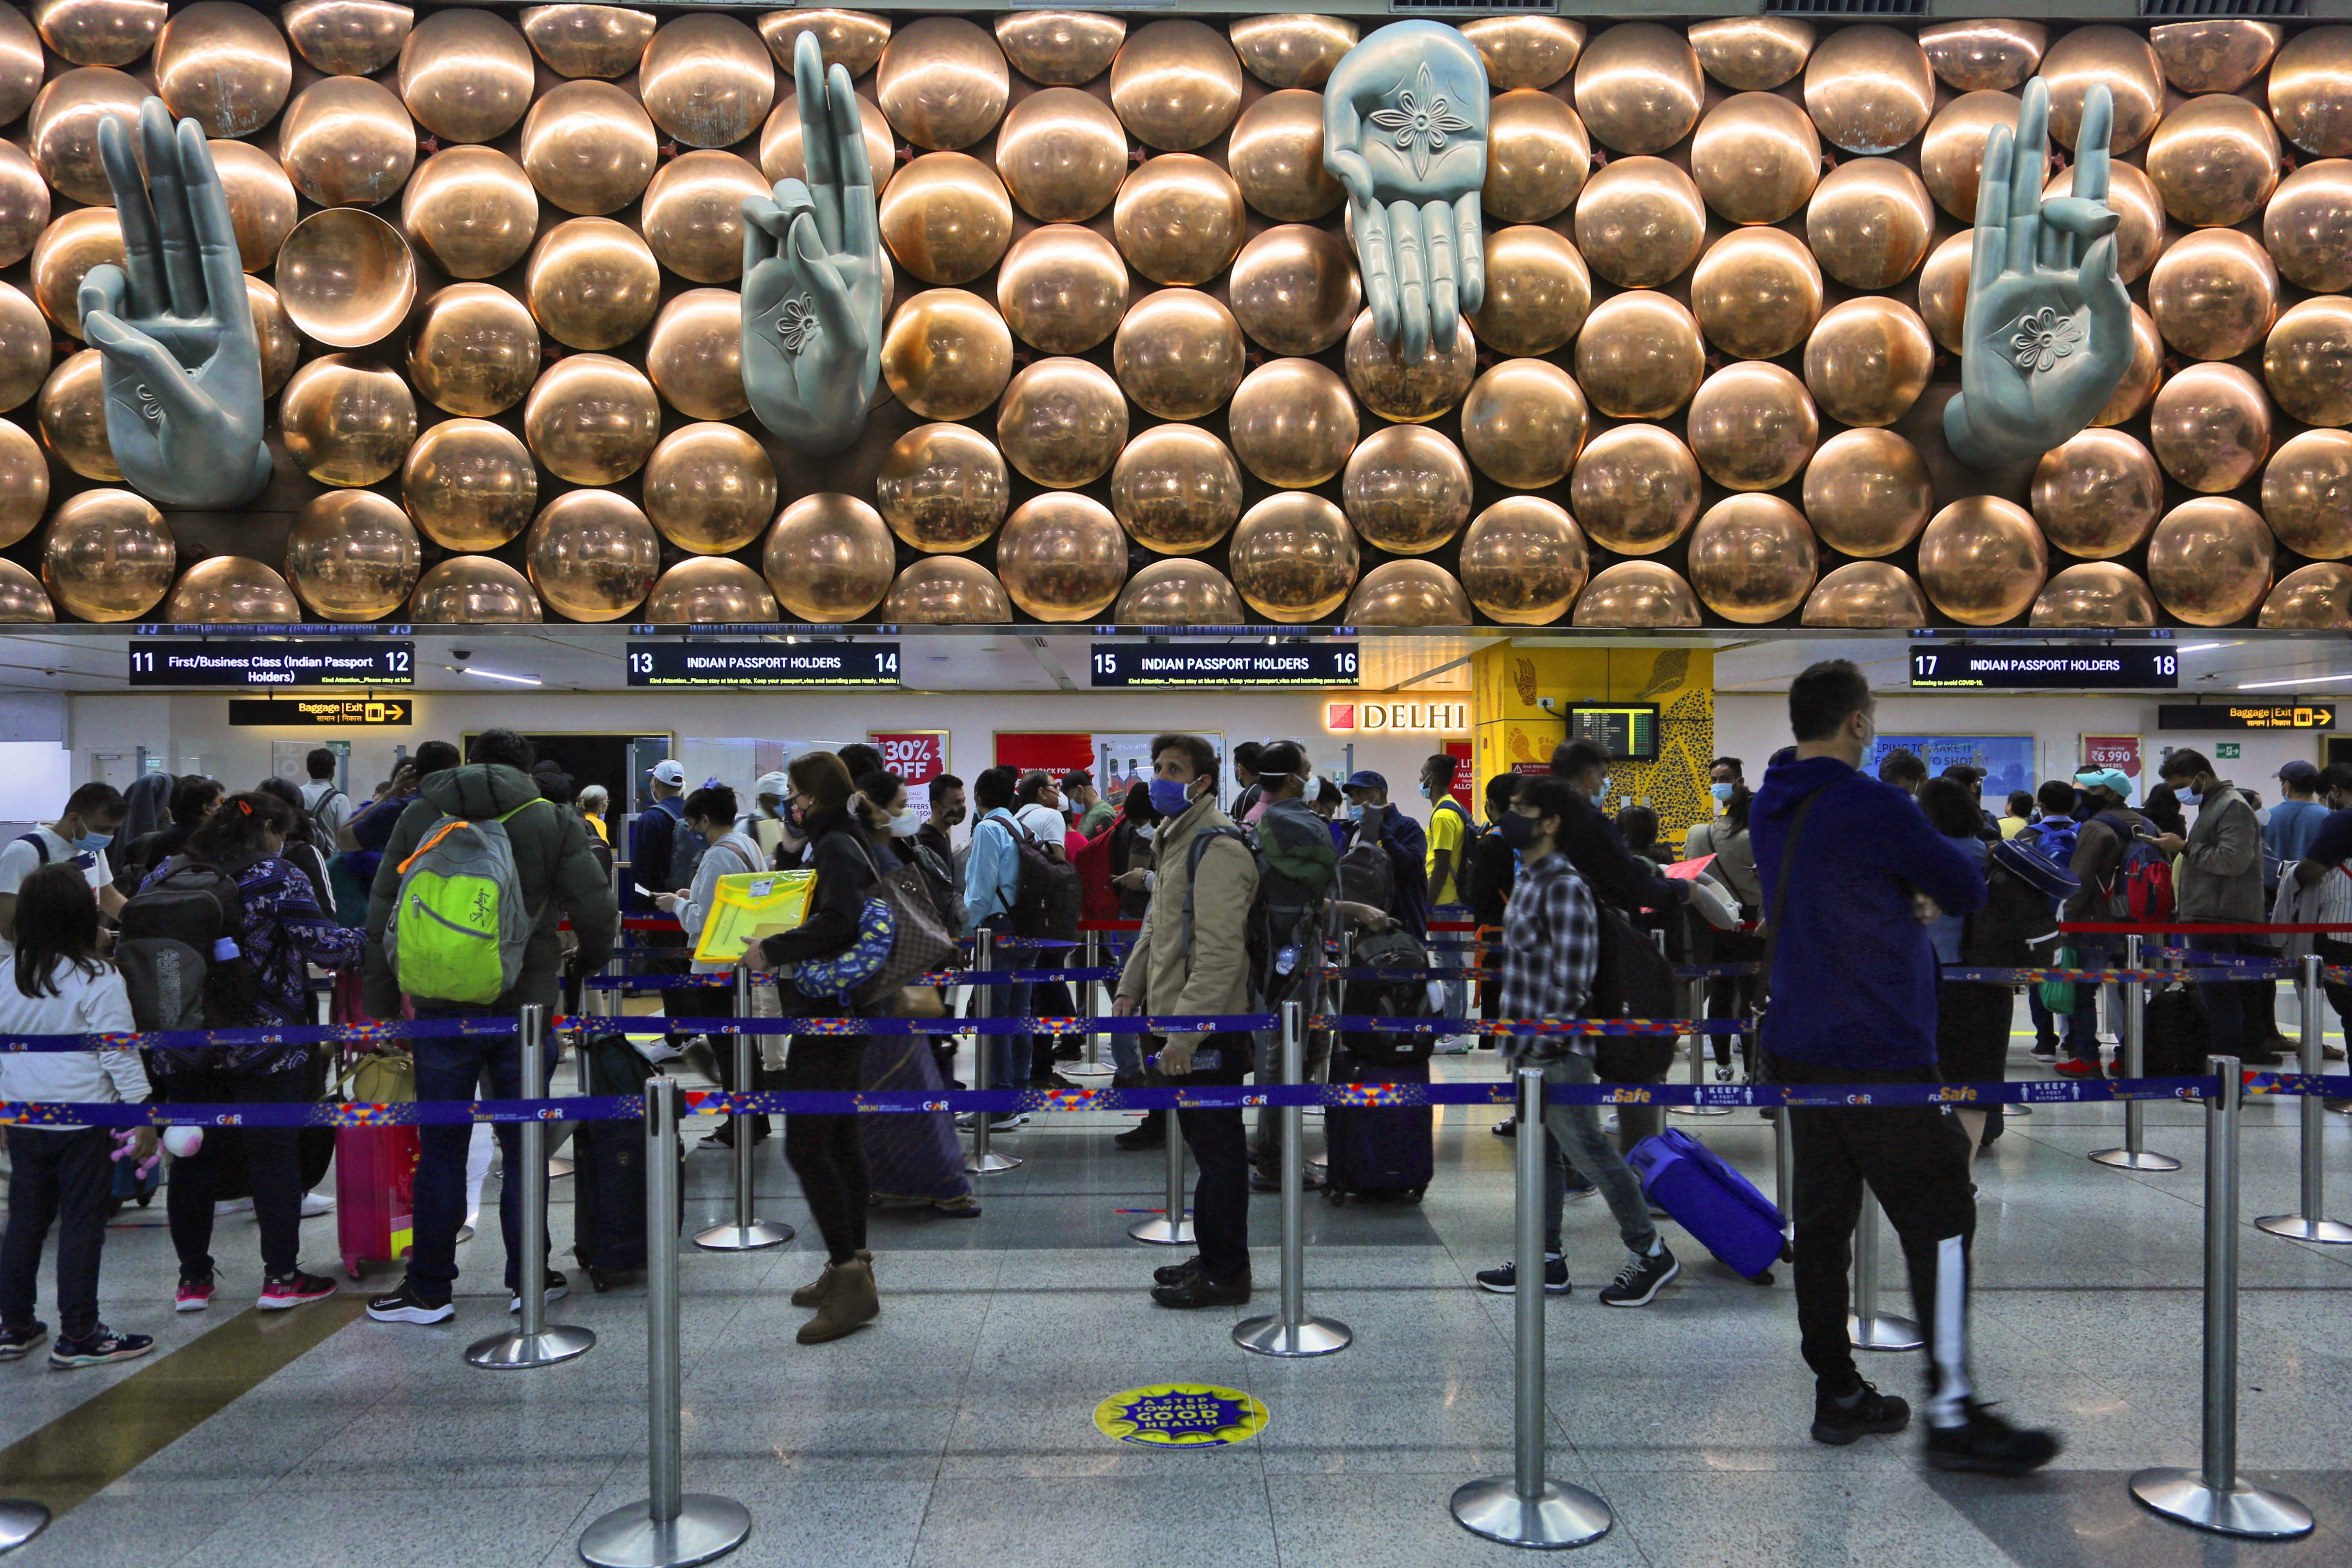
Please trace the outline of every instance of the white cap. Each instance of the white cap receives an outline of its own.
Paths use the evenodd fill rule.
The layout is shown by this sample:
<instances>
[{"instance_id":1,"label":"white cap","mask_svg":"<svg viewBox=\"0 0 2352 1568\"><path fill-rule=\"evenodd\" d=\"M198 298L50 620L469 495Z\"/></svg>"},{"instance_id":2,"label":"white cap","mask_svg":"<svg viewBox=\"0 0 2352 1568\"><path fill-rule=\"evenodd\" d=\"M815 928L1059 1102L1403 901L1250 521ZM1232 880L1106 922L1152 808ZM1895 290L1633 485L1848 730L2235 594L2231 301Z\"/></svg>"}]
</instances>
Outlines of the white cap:
<instances>
[{"instance_id":1,"label":"white cap","mask_svg":"<svg viewBox=\"0 0 2352 1568\"><path fill-rule=\"evenodd\" d=\"M668 785L682 786L685 783L686 775L681 763L675 759L665 759L649 770L649 775L655 782Z\"/></svg>"},{"instance_id":2,"label":"white cap","mask_svg":"<svg viewBox=\"0 0 2352 1568\"><path fill-rule=\"evenodd\" d=\"M755 783L752 793L754 799L772 796L779 798L788 798L791 792L787 775L782 772L772 772L761 774Z\"/></svg>"}]
</instances>

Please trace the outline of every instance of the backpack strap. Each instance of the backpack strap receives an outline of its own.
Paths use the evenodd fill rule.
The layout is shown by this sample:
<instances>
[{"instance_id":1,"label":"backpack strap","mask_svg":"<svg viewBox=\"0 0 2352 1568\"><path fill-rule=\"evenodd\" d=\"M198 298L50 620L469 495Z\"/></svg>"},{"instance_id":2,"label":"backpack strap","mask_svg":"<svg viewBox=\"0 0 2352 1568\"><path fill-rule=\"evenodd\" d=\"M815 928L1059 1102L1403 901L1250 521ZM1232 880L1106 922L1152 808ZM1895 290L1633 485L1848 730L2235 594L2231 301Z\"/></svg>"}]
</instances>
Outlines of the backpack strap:
<instances>
[{"instance_id":1,"label":"backpack strap","mask_svg":"<svg viewBox=\"0 0 2352 1568\"><path fill-rule=\"evenodd\" d=\"M37 865L46 866L50 862L46 842L37 832L21 835L16 841L28 843L34 847Z\"/></svg>"},{"instance_id":2,"label":"backpack strap","mask_svg":"<svg viewBox=\"0 0 2352 1568\"><path fill-rule=\"evenodd\" d=\"M1204 826L1197 830L1188 848L1188 875L1182 915L1182 925L1184 950L1188 955L1191 952L1198 868L1212 841L1221 838L1228 838L1241 845L1246 853L1251 853L1246 835L1237 826Z\"/></svg>"},{"instance_id":3,"label":"backpack strap","mask_svg":"<svg viewBox=\"0 0 2352 1568\"><path fill-rule=\"evenodd\" d=\"M1792 817L1766 928L1768 978L1771 950L1775 946L1786 902L1795 854L1804 819L1827 785L1822 784L1805 796Z\"/></svg>"}]
</instances>

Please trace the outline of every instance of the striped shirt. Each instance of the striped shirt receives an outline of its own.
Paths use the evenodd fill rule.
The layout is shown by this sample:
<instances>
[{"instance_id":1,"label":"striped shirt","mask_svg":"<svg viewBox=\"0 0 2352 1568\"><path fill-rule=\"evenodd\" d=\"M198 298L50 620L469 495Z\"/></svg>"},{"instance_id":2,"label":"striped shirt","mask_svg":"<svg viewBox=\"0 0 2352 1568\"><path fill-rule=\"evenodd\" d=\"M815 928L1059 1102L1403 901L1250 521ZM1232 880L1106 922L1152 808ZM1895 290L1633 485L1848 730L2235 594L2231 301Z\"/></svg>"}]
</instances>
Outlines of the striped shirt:
<instances>
[{"instance_id":1,"label":"striped shirt","mask_svg":"<svg viewBox=\"0 0 2352 1568\"><path fill-rule=\"evenodd\" d=\"M1511 1019L1558 1019L1580 1016L1591 991L1598 957L1598 914L1592 893L1564 856L1555 851L1524 868L1505 910L1499 967L1499 1016ZM1499 1042L1504 1056L1594 1055L1595 1040L1588 1036L1506 1036Z\"/></svg>"}]
</instances>

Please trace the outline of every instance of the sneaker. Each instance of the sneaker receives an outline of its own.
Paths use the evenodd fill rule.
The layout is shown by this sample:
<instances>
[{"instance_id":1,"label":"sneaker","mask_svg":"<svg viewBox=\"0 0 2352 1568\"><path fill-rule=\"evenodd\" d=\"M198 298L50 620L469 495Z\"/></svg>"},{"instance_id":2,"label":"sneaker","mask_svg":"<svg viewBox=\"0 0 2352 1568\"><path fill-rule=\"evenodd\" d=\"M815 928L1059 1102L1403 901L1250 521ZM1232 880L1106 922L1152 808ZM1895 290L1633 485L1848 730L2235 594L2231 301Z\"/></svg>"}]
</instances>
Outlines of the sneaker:
<instances>
[{"instance_id":1,"label":"sneaker","mask_svg":"<svg viewBox=\"0 0 2352 1568\"><path fill-rule=\"evenodd\" d=\"M938 1212L950 1218L973 1218L982 1215L982 1205L974 1194L965 1194L954 1197L933 1200L933 1207Z\"/></svg>"},{"instance_id":2,"label":"sneaker","mask_svg":"<svg viewBox=\"0 0 2352 1568\"><path fill-rule=\"evenodd\" d=\"M2070 1058L2053 1063L2053 1070L2059 1075L2073 1078L2095 1078L2102 1076L2101 1062L2096 1058L2088 1059Z\"/></svg>"},{"instance_id":3,"label":"sneaker","mask_svg":"<svg viewBox=\"0 0 2352 1568\"><path fill-rule=\"evenodd\" d=\"M218 1201L214 1204L214 1215L215 1219L253 1212L253 1200L249 1197Z\"/></svg>"},{"instance_id":4,"label":"sneaker","mask_svg":"<svg viewBox=\"0 0 2352 1568\"><path fill-rule=\"evenodd\" d=\"M1517 1131L1515 1116L1505 1118L1494 1124L1490 1129L1494 1135L1503 1138L1515 1138Z\"/></svg>"},{"instance_id":5,"label":"sneaker","mask_svg":"<svg viewBox=\"0 0 2352 1568\"><path fill-rule=\"evenodd\" d=\"M1866 1434L1890 1434L1901 1432L1909 1421L1910 1408L1903 1398L1882 1394L1865 1381L1854 1392L1841 1400L1817 1389L1815 1414L1810 1434L1814 1441L1832 1446L1848 1446Z\"/></svg>"},{"instance_id":6,"label":"sneaker","mask_svg":"<svg viewBox=\"0 0 2352 1568\"><path fill-rule=\"evenodd\" d=\"M569 1284L567 1277L559 1270L550 1267L546 1274L542 1300L546 1302L556 1300L569 1295ZM509 1310L510 1314L519 1313L522 1305L520 1291L514 1291L510 1296Z\"/></svg>"},{"instance_id":7,"label":"sneaker","mask_svg":"<svg viewBox=\"0 0 2352 1568\"><path fill-rule=\"evenodd\" d=\"M686 1053L665 1037L647 1042L635 1040L631 1042L647 1062L656 1065L682 1058Z\"/></svg>"},{"instance_id":8,"label":"sneaker","mask_svg":"<svg viewBox=\"0 0 2352 1568\"><path fill-rule=\"evenodd\" d=\"M1660 1242L1650 1255L1629 1255L1629 1261L1612 1282L1600 1289L1599 1300L1605 1306L1637 1309L1651 1302L1661 1289L1679 1277L1681 1267L1671 1252Z\"/></svg>"},{"instance_id":9,"label":"sneaker","mask_svg":"<svg viewBox=\"0 0 2352 1568\"><path fill-rule=\"evenodd\" d=\"M317 1217L334 1213L336 1205L334 1198L317 1193L305 1193L301 1198L299 1214L302 1218Z\"/></svg>"},{"instance_id":10,"label":"sneaker","mask_svg":"<svg viewBox=\"0 0 2352 1568\"><path fill-rule=\"evenodd\" d=\"M2037 1039L2030 1049L2030 1055L2033 1059L2045 1064L2055 1062L2059 1054L2059 1042L2053 1037L2047 1039Z\"/></svg>"},{"instance_id":11,"label":"sneaker","mask_svg":"<svg viewBox=\"0 0 2352 1568\"><path fill-rule=\"evenodd\" d=\"M476 1233L476 1226L471 1223L461 1224L456 1237L456 1244L462 1245L472 1240Z\"/></svg>"},{"instance_id":12,"label":"sneaker","mask_svg":"<svg viewBox=\"0 0 2352 1568\"><path fill-rule=\"evenodd\" d=\"M207 1276L200 1279L181 1279L178 1282L173 1303L174 1312L187 1312L205 1310L215 1292L215 1284L213 1277Z\"/></svg>"},{"instance_id":13,"label":"sneaker","mask_svg":"<svg viewBox=\"0 0 2352 1568\"><path fill-rule=\"evenodd\" d=\"M1282 1187L1278 1173L1270 1173L1253 1166L1249 1187L1253 1193L1265 1194L1279 1193ZM1302 1169L1303 1190L1308 1192L1319 1191L1328 1184L1328 1176L1312 1165Z\"/></svg>"},{"instance_id":14,"label":"sneaker","mask_svg":"<svg viewBox=\"0 0 2352 1568\"><path fill-rule=\"evenodd\" d=\"M1475 1277L1477 1287L1483 1290L1502 1295L1515 1294L1517 1286L1516 1263L1507 1259L1497 1267L1477 1272ZM1543 1289L1547 1295L1568 1296L1573 1291L1563 1255L1547 1252Z\"/></svg>"},{"instance_id":15,"label":"sneaker","mask_svg":"<svg viewBox=\"0 0 2352 1568\"><path fill-rule=\"evenodd\" d=\"M37 1321L26 1326L11 1328L0 1327L0 1362L11 1362L24 1358L48 1335L48 1324Z\"/></svg>"},{"instance_id":16,"label":"sneaker","mask_svg":"<svg viewBox=\"0 0 2352 1568\"><path fill-rule=\"evenodd\" d=\"M1566 1173L1564 1184L1564 1197L1570 1200L1587 1198L1594 1195L1598 1189L1595 1184L1588 1180L1571 1167Z\"/></svg>"},{"instance_id":17,"label":"sneaker","mask_svg":"<svg viewBox=\"0 0 2352 1568\"><path fill-rule=\"evenodd\" d=\"M333 1295L337 1289L335 1282L328 1278L305 1274L299 1269L288 1275L268 1277L257 1304L261 1310L284 1310Z\"/></svg>"},{"instance_id":18,"label":"sneaker","mask_svg":"<svg viewBox=\"0 0 2352 1568\"><path fill-rule=\"evenodd\" d=\"M366 1309L367 1315L375 1321L433 1324L444 1322L454 1317L454 1306L446 1301L436 1305L426 1302L413 1282L404 1280L398 1290L369 1300Z\"/></svg>"},{"instance_id":19,"label":"sneaker","mask_svg":"<svg viewBox=\"0 0 2352 1568\"><path fill-rule=\"evenodd\" d=\"M989 1131L992 1133L1010 1131L1024 1125L1027 1119L1025 1113L1013 1112L996 1115L989 1121ZM977 1124L978 1113L966 1113L956 1120L959 1131L971 1131Z\"/></svg>"},{"instance_id":20,"label":"sneaker","mask_svg":"<svg viewBox=\"0 0 2352 1568\"><path fill-rule=\"evenodd\" d=\"M52 1345L48 1360L53 1368L67 1369L143 1357L152 1352L154 1342L151 1335L120 1334L100 1324L88 1335L79 1339L60 1337Z\"/></svg>"},{"instance_id":21,"label":"sneaker","mask_svg":"<svg viewBox=\"0 0 2352 1568\"><path fill-rule=\"evenodd\" d=\"M2020 1428L1991 1414L1991 1406L1972 1399L1963 1399L1964 1422L1953 1427L1928 1427L1924 1447L1925 1458L1932 1468L2018 1477L2042 1467L2061 1451L2061 1439L2052 1431Z\"/></svg>"}]
</instances>

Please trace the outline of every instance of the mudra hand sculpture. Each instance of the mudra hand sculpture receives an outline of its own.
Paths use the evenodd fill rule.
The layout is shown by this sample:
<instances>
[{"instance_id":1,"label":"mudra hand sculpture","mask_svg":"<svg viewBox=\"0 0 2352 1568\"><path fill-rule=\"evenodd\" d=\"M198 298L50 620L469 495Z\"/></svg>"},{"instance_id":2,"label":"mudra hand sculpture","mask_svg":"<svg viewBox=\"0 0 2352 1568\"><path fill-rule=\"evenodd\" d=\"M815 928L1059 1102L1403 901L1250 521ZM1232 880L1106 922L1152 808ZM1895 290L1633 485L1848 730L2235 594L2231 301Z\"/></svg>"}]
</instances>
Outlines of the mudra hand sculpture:
<instances>
[{"instance_id":1,"label":"mudra hand sculpture","mask_svg":"<svg viewBox=\"0 0 2352 1568\"><path fill-rule=\"evenodd\" d=\"M1348 52L1324 88L1324 165L1347 192L1353 234L1376 338L1393 346L1406 363L1417 363L1433 342L1441 351L1454 348L1461 314L1475 312L1483 302L1485 274L1479 195L1486 174L1487 80L1480 57L1454 28L1423 20L1382 26Z\"/></svg>"},{"instance_id":2,"label":"mudra hand sculpture","mask_svg":"<svg viewBox=\"0 0 2352 1568\"><path fill-rule=\"evenodd\" d=\"M2116 269L2115 232L2119 217L2107 204L2112 97L2106 86L2093 86L2084 105L2070 195L2044 201L2049 91L2040 77L2026 84L2016 132L1998 125L1988 134L1974 232L1962 359L1962 392L1945 406L1948 445L1965 464L1986 468L2033 458L2072 438L2105 406L2128 368L2134 349L2131 306Z\"/></svg>"},{"instance_id":3,"label":"mudra hand sculpture","mask_svg":"<svg viewBox=\"0 0 2352 1568\"><path fill-rule=\"evenodd\" d=\"M849 447L862 432L879 371L885 281L872 174L849 75L840 64L825 72L815 37L803 32L794 45L793 63L807 182L789 178L774 184L772 199L754 196L744 201L741 369L748 401L761 424L793 447L812 455L831 455Z\"/></svg>"},{"instance_id":4,"label":"mudra hand sculpture","mask_svg":"<svg viewBox=\"0 0 2352 1568\"><path fill-rule=\"evenodd\" d=\"M93 267L80 285L77 301L84 339L101 353L106 428L114 460L132 488L164 507L226 510L251 500L268 485L273 466L264 440L264 404L258 344L228 205L201 129L193 119L173 126L161 100L148 98L137 123L147 171L142 174L127 116L109 115L98 126L100 153L119 213L127 265Z\"/></svg>"}]
</instances>

